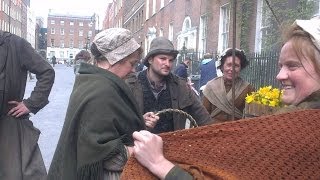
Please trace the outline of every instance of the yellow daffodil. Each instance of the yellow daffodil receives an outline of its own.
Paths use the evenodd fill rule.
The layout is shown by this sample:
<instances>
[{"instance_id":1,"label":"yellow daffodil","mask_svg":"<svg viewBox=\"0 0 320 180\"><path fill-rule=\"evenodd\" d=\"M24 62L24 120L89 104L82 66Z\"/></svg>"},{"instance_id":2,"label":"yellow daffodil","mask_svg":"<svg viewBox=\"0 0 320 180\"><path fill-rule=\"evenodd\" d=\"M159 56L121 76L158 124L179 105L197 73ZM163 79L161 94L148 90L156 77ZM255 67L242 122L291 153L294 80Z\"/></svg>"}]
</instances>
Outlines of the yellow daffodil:
<instances>
[{"instance_id":1,"label":"yellow daffodil","mask_svg":"<svg viewBox=\"0 0 320 180\"><path fill-rule=\"evenodd\" d=\"M261 104L273 107L277 107L281 106L281 97L283 93L283 92L276 88L274 88L271 86L267 86L259 88L259 90L250 94L247 94L246 99L245 98L247 104L254 103Z\"/></svg>"}]
</instances>

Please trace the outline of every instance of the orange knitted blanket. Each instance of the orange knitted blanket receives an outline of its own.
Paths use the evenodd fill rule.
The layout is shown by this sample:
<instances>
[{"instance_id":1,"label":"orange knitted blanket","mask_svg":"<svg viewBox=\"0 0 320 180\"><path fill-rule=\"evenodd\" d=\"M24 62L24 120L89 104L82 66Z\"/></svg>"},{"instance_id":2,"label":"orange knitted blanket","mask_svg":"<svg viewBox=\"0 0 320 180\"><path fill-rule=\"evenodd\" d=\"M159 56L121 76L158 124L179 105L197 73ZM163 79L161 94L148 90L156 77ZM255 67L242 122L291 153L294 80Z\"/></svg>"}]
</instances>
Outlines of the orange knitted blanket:
<instances>
[{"instance_id":1,"label":"orange knitted blanket","mask_svg":"<svg viewBox=\"0 0 320 180\"><path fill-rule=\"evenodd\" d=\"M166 158L183 168L196 177L196 179L299 179L320 179L320 110L305 110L288 113L241 120L228 123L218 124L161 134L164 142L164 154ZM129 180L146 180L157 179L145 168L140 165L134 158L130 158L122 174L121 179Z\"/></svg>"}]
</instances>

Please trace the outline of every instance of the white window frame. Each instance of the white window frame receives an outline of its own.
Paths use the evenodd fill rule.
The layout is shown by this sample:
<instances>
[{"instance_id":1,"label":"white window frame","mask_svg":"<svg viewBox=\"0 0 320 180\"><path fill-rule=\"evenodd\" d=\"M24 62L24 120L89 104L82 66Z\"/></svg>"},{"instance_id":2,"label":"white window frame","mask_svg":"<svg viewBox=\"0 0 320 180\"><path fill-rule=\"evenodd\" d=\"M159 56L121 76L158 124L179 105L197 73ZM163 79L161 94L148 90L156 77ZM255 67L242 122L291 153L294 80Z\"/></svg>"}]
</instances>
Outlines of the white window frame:
<instances>
[{"instance_id":1,"label":"white window frame","mask_svg":"<svg viewBox=\"0 0 320 180\"><path fill-rule=\"evenodd\" d=\"M51 24L55 24L55 20L51 20L50 22Z\"/></svg>"},{"instance_id":2,"label":"white window frame","mask_svg":"<svg viewBox=\"0 0 320 180\"><path fill-rule=\"evenodd\" d=\"M228 3L220 7L220 15L219 26L219 30L218 51L221 52L227 48L229 47L228 41L229 43L229 36L230 20L230 16L231 12L230 10L231 6L230 3Z\"/></svg>"},{"instance_id":3,"label":"white window frame","mask_svg":"<svg viewBox=\"0 0 320 180\"><path fill-rule=\"evenodd\" d=\"M199 51L203 54L204 54L206 50L207 38L207 32L208 20L208 16L206 15L202 15L204 16L200 16L200 20L199 33Z\"/></svg>"},{"instance_id":4,"label":"white window frame","mask_svg":"<svg viewBox=\"0 0 320 180\"><path fill-rule=\"evenodd\" d=\"M61 28L60 31L60 35L64 35L64 28Z\"/></svg>"},{"instance_id":5,"label":"white window frame","mask_svg":"<svg viewBox=\"0 0 320 180\"><path fill-rule=\"evenodd\" d=\"M271 22L270 24L271 18L271 13L269 9L265 7L264 2L263 0L257 0L257 11L256 26L255 45L255 52L261 52L263 49L263 39L268 33L268 29L270 28Z\"/></svg>"},{"instance_id":6,"label":"white window frame","mask_svg":"<svg viewBox=\"0 0 320 180\"><path fill-rule=\"evenodd\" d=\"M51 34L55 34L55 28L51 28Z\"/></svg>"},{"instance_id":7,"label":"white window frame","mask_svg":"<svg viewBox=\"0 0 320 180\"><path fill-rule=\"evenodd\" d=\"M168 39L171 41L173 41L173 23L171 23L173 22L169 23L168 35Z\"/></svg>"},{"instance_id":8,"label":"white window frame","mask_svg":"<svg viewBox=\"0 0 320 180\"><path fill-rule=\"evenodd\" d=\"M154 0L153 0L152 7L152 14L153 16L156 12L156 2L158 1Z\"/></svg>"},{"instance_id":9,"label":"white window frame","mask_svg":"<svg viewBox=\"0 0 320 180\"><path fill-rule=\"evenodd\" d=\"M79 36L82 37L83 35L83 30L80 29L79 32Z\"/></svg>"}]
</instances>

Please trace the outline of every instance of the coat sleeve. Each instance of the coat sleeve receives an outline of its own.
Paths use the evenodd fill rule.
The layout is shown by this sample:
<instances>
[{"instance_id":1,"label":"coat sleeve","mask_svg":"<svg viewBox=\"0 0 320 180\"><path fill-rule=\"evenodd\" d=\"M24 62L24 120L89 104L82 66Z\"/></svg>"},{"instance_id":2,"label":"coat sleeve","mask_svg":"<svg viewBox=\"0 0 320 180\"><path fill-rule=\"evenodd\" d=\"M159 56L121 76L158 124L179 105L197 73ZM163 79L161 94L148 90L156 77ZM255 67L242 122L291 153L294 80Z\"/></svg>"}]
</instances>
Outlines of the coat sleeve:
<instances>
[{"instance_id":1,"label":"coat sleeve","mask_svg":"<svg viewBox=\"0 0 320 180\"><path fill-rule=\"evenodd\" d=\"M188 172L177 166L174 166L165 177L165 180L192 180L193 178Z\"/></svg>"},{"instance_id":2,"label":"coat sleeve","mask_svg":"<svg viewBox=\"0 0 320 180\"><path fill-rule=\"evenodd\" d=\"M180 108L192 116L196 121L199 126L209 124L211 120L210 116L208 112L205 108L200 100L192 90L186 83L186 82L180 79L179 80L180 82L178 87L179 87L178 93L179 95L178 101L179 105L179 109Z\"/></svg>"},{"instance_id":3,"label":"coat sleeve","mask_svg":"<svg viewBox=\"0 0 320 180\"><path fill-rule=\"evenodd\" d=\"M28 42L21 38L19 46L21 51L20 53L21 55L21 63L24 68L36 75L37 81L36 85L31 93L30 97L24 100L24 102L27 107L31 112L35 114L36 113L46 105L48 104L48 97L52 88L54 82L55 74L54 70L53 69L50 64L41 57L32 47Z\"/></svg>"}]
</instances>

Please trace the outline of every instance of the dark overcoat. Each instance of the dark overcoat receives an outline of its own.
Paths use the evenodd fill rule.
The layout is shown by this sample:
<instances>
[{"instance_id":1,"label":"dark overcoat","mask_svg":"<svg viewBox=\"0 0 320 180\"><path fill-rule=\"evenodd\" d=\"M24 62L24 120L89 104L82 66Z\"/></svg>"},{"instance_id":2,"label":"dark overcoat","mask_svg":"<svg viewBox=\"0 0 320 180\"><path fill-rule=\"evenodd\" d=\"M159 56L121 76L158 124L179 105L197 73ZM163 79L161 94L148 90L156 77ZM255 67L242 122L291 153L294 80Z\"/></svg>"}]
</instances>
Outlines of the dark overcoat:
<instances>
[{"instance_id":1,"label":"dark overcoat","mask_svg":"<svg viewBox=\"0 0 320 180\"><path fill-rule=\"evenodd\" d=\"M211 123L211 120L209 114L193 91L187 85L185 80L174 75L170 72L168 79L167 77L169 92L170 90L172 108L181 110L191 115L196 121L198 125L206 125ZM138 103L139 108L141 111L141 113L145 113L144 110L143 95L142 84L135 74L126 80L126 81L133 93ZM173 125L175 130L185 129L186 118L183 114L173 113Z\"/></svg>"},{"instance_id":2,"label":"dark overcoat","mask_svg":"<svg viewBox=\"0 0 320 180\"><path fill-rule=\"evenodd\" d=\"M49 102L48 97L54 82L54 71L50 64L44 60L32 47L27 41L15 35L5 32L0 31L0 104L0 142L1 146L0 155L0 179L11 180L17 180L21 179L28 180L46 179L46 170L44 164L37 142L40 134L39 130L35 128L30 120L28 115L18 118L7 116L7 112L13 107L8 107L8 101L23 101L26 106L31 112L35 114ZM36 85L29 98L23 100L26 85L27 75L27 70L36 75L37 81Z\"/></svg>"}]
</instances>

